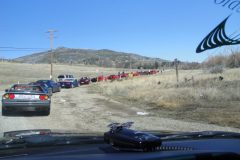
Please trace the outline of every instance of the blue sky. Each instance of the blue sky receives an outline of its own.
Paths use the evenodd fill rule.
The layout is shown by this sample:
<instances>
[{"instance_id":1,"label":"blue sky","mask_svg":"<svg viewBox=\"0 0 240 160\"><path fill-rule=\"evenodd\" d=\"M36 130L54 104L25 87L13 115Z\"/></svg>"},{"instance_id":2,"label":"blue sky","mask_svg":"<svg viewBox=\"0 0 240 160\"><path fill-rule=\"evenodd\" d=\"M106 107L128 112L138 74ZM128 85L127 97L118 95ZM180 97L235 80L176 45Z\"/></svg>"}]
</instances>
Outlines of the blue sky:
<instances>
[{"instance_id":1,"label":"blue sky","mask_svg":"<svg viewBox=\"0 0 240 160\"><path fill-rule=\"evenodd\" d=\"M53 48L64 46L70 48L101 49L109 49L117 51L129 52L151 57L156 57L171 60L177 58L183 61L203 61L209 56L221 53L223 49L216 49L198 54L195 53L196 47L205 36L219 23L230 14L232 15L228 22L227 32L231 33L240 27L240 13L217 4L212 0L114 0L21 0L0 0L0 47L38 48L49 49L49 43L48 34L44 33L49 29L55 29L59 32L55 33L56 37L53 42ZM6 49L0 48L0 57L13 58L40 51L35 50L33 51L6 51Z\"/></svg>"}]
</instances>

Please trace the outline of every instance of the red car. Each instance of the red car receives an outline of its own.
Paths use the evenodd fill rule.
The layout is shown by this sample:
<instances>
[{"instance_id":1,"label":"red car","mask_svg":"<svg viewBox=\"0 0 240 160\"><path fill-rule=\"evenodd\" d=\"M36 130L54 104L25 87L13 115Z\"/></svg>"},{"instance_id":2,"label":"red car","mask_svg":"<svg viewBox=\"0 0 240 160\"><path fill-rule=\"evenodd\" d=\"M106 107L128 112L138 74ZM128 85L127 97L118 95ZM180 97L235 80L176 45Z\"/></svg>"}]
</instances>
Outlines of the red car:
<instances>
[{"instance_id":1,"label":"red car","mask_svg":"<svg viewBox=\"0 0 240 160\"><path fill-rule=\"evenodd\" d=\"M128 77L128 73L123 73L119 76L121 76L121 78L125 78Z\"/></svg>"},{"instance_id":2,"label":"red car","mask_svg":"<svg viewBox=\"0 0 240 160\"><path fill-rule=\"evenodd\" d=\"M133 74L134 78L135 76L139 76L141 74L138 72L134 72Z\"/></svg>"},{"instance_id":3,"label":"red car","mask_svg":"<svg viewBox=\"0 0 240 160\"><path fill-rule=\"evenodd\" d=\"M102 76L98 76L97 79L98 82L102 81L106 81L106 77Z\"/></svg>"},{"instance_id":4,"label":"red car","mask_svg":"<svg viewBox=\"0 0 240 160\"><path fill-rule=\"evenodd\" d=\"M111 75L106 78L109 80L116 80L120 78L118 75Z\"/></svg>"},{"instance_id":5,"label":"red car","mask_svg":"<svg viewBox=\"0 0 240 160\"><path fill-rule=\"evenodd\" d=\"M157 71L156 70L152 70L151 69L150 74L157 74Z\"/></svg>"}]
</instances>

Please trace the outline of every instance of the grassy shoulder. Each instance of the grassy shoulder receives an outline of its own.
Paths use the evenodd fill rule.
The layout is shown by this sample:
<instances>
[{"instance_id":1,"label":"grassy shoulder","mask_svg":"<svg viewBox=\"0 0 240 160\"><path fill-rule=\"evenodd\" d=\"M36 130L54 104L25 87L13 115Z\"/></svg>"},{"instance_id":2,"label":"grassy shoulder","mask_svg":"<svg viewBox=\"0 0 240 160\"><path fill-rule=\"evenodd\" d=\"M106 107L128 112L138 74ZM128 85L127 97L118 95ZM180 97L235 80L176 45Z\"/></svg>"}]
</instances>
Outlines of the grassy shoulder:
<instances>
[{"instance_id":1,"label":"grassy shoulder","mask_svg":"<svg viewBox=\"0 0 240 160\"><path fill-rule=\"evenodd\" d=\"M228 126L240 128L240 69L230 69L225 71L221 74L208 74L201 70L187 71L179 71L179 83L176 83L176 78L174 70L166 71L161 74L150 76L143 76L121 81L98 83L97 85L93 85L94 90L106 96L108 96L116 100L125 101L125 103L131 103L137 105L144 105L151 112L158 116L184 120L189 121L194 121L220 125L223 126ZM223 80L219 80L219 76L223 76Z\"/></svg>"}]
</instances>

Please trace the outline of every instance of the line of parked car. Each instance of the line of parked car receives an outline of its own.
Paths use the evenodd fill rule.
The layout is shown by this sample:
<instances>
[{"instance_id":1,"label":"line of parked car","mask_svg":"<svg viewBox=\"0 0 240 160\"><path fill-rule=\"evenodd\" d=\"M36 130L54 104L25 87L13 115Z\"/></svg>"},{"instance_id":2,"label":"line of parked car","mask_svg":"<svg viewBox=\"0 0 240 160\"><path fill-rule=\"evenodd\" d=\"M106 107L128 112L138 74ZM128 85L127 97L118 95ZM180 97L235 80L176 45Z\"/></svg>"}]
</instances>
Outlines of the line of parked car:
<instances>
[{"instance_id":1,"label":"line of parked car","mask_svg":"<svg viewBox=\"0 0 240 160\"><path fill-rule=\"evenodd\" d=\"M79 80L72 75L59 75L56 83L52 80L39 80L35 82L31 82L27 84L15 84L10 87L10 89L6 89L4 94L2 97L2 115L7 115L13 111L31 111L40 112L45 115L49 115L50 113L51 97L53 93L61 91L61 88L72 88L77 87L80 85L89 85L87 84L98 82L110 80L111 81L118 80L124 78L129 78L144 75L156 74L159 71L153 70L148 71L139 72L123 73L125 72L120 73L120 72L116 75L103 76L103 75L96 77L91 78L89 77L83 77L79 79Z\"/></svg>"},{"instance_id":2,"label":"line of parked car","mask_svg":"<svg viewBox=\"0 0 240 160\"><path fill-rule=\"evenodd\" d=\"M117 80L125 78L129 78L136 77L142 75L149 75L156 74L160 71L156 70L150 70L148 71L139 71L127 73L123 72L121 73L119 72L118 74L114 74L106 76L101 75L97 77L92 78L90 79L89 77L90 82L98 82L110 80L111 81Z\"/></svg>"}]
</instances>

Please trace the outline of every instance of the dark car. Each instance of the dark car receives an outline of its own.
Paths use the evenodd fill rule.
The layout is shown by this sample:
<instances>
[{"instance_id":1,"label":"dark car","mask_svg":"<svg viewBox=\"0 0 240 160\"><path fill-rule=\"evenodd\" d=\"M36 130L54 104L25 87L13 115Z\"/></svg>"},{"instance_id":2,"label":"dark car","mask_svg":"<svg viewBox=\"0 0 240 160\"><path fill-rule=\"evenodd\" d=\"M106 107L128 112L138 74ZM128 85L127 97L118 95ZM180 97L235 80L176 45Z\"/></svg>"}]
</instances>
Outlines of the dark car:
<instances>
[{"instance_id":1,"label":"dark car","mask_svg":"<svg viewBox=\"0 0 240 160\"><path fill-rule=\"evenodd\" d=\"M141 71L137 73L139 73L139 75L149 75L151 73L148 71Z\"/></svg>"},{"instance_id":2,"label":"dark car","mask_svg":"<svg viewBox=\"0 0 240 160\"><path fill-rule=\"evenodd\" d=\"M95 78L91 78L91 82L94 83L98 82L97 81L97 77L93 77Z\"/></svg>"},{"instance_id":3,"label":"dark car","mask_svg":"<svg viewBox=\"0 0 240 160\"><path fill-rule=\"evenodd\" d=\"M5 89L5 93L2 97L2 115L7 115L9 112L14 111L32 111L41 112L45 114L43 115L49 115L50 111L50 105L51 101L50 97L43 89L40 85L19 84L18 84L14 84L10 89Z\"/></svg>"},{"instance_id":4,"label":"dark car","mask_svg":"<svg viewBox=\"0 0 240 160\"><path fill-rule=\"evenodd\" d=\"M88 85L91 81L92 80L88 77L81 77L83 78L79 79L78 83L80 84L78 85Z\"/></svg>"},{"instance_id":5,"label":"dark car","mask_svg":"<svg viewBox=\"0 0 240 160\"><path fill-rule=\"evenodd\" d=\"M66 79L63 81L57 82L60 84L61 88L72 88L80 86L79 85L77 79Z\"/></svg>"},{"instance_id":6,"label":"dark car","mask_svg":"<svg viewBox=\"0 0 240 160\"><path fill-rule=\"evenodd\" d=\"M35 82L42 84L46 84L48 87L48 88L52 89L52 93L59 92L61 91L61 87L60 84L55 82L51 80L39 80Z\"/></svg>"}]
</instances>

